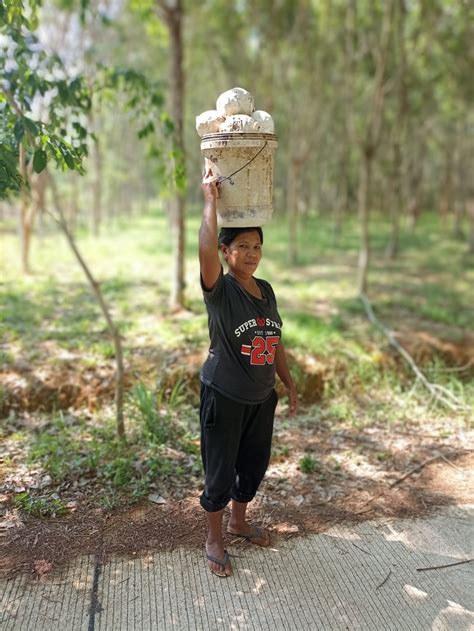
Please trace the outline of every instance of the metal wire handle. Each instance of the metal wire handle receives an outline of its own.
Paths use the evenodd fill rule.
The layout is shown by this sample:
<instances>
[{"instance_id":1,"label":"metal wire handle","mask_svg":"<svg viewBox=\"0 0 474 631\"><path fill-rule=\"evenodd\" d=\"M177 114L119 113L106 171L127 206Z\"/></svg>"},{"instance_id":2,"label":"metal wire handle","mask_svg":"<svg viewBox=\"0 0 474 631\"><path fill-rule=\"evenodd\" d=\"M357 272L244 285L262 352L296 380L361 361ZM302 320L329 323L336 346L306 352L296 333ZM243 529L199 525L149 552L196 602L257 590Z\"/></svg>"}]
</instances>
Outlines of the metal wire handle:
<instances>
[{"instance_id":1,"label":"metal wire handle","mask_svg":"<svg viewBox=\"0 0 474 631\"><path fill-rule=\"evenodd\" d=\"M268 141L265 141L265 143L254 156L241 167L232 173L228 176L220 176L217 181L217 184L221 184L223 181L228 180L231 185L234 185L234 182L232 178L233 176L242 170L258 157L259 154L264 150L267 145Z\"/></svg>"}]
</instances>

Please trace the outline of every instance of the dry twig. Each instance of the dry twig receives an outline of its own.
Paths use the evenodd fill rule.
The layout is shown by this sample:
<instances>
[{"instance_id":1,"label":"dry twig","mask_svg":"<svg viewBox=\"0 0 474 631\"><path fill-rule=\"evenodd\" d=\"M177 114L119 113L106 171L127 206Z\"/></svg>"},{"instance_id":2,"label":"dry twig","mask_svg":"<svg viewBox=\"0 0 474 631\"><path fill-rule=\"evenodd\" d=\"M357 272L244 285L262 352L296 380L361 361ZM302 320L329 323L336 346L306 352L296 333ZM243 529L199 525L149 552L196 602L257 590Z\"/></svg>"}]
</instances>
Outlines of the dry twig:
<instances>
[{"instance_id":1,"label":"dry twig","mask_svg":"<svg viewBox=\"0 0 474 631\"><path fill-rule=\"evenodd\" d=\"M453 468L460 472L464 474L466 474L466 471L457 466L449 460L442 454L439 454L439 457L449 465Z\"/></svg>"},{"instance_id":2,"label":"dry twig","mask_svg":"<svg viewBox=\"0 0 474 631\"><path fill-rule=\"evenodd\" d=\"M438 384L431 383L421 371L413 358L400 344L397 340L393 332L383 325L376 317L373 311L372 305L365 294L361 293L359 296L365 308L368 317L371 323L383 333L388 339L390 344L396 349L409 365L415 374L417 379L416 384L418 380L425 386L432 396L434 400L440 402L453 411L468 411L471 409L463 403L448 389Z\"/></svg>"},{"instance_id":3,"label":"dry twig","mask_svg":"<svg viewBox=\"0 0 474 631\"><path fill-rule=\"evenodd\" d=\"M383 581L375 588L377 590L385 584L389 578L392 572L391 568Z\"/></svg>"},{"instance_id":4,"label":"dry twig","mask_svg":"<svg viewBox=\"0 0 474 631\"><path fill-rule=\"evenodd\" d=\"M464 560L453 563L437 566L433 566L421 568L418 568L415 570L419 572L423 571L427 571L445 568L457 566L463 564L470 563L474 561L474 559L467 559L465 560Z\"/></svg>"},{"instance_id":5,"label":"dry twig","mask_svg":"<svg viewBox=\"0 0 474 631\"><path fill-rule=\"evenodd\" d=\"M415 467L411 469L402 476L398 478L389 485L391 488L395 486L403 481L415 473L419 471L432 462L440 458L442 456L439 454L426 460L420 464Z\"/></svg>"},{"instance_id":6,"label":"dry twig","mask_svg":"<svg viewBox=\"0 0 474 631\"><path fill-rule=\"evenodd\" d=\"M367 554L372 555L372 553L358 546L354 543L352 541L352 545L361 551Z\"/></svg>"}]
</instances>

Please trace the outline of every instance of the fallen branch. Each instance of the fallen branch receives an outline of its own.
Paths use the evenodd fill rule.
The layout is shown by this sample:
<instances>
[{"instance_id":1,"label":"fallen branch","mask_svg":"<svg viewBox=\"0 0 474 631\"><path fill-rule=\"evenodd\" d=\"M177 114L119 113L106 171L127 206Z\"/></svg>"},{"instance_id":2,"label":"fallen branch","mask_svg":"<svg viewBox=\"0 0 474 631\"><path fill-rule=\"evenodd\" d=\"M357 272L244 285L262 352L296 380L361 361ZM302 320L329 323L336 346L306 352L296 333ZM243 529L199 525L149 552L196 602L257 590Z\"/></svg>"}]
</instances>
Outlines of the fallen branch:
<instances>
[{"instance_id":1,"label":"fallen branch","mask_svg":"<svg viewBox=\"0 0 474 631\"><path fill-rule=\"evenodd\" d=\"M467 559L465 560L464 560L453 563L443 565L426 567L422 568L418 568L415 570L419 572L423 571L427 571L440 569L457 566L463 564L470 563L474 561L474 559Z\"/></svg>"},{"instance_id":2,"label":"fallen branch","mask_svg":"<svg viewBox=\"0 0 474 631\"><path fill-rule=\"evenodd\" d=\"M375 588L377 590L385 584L389 578L392 572L391 568L383 581Z\"/></svg>"},{"instance_id":3,"label":"fallen branch","mask_svg":"<svg viewBox=\"0 0 474 631\"><path fill-rule=\"evenodd\" d=\"M389 484L391 488L395 486L403 481L415 473L419 471L432 462L433 462L442 456L439 454L426 460L420 464L414 467L407 472L405 474Z\"/></svg>"},{"instance_id":4,"label":"fallen branch","mask_svg":"<svg viewBox=\"0 0 474 631\"><path fill-rule=\"evenodd\" d=\"M397 340L393 332L386 327L379 321L375 315L371 304L366 295L362 293L359 296L363 304L370 322L388 338L390 344L396 349L409 365L415 374L417 378L416 384L418 380L425 386L435 400L440 402L453 411L468 411L471 409L460 401L457 398L453 393L446 388L437 384L431 383L421 371L412 357L400 344Z\"/></svg>"},{"instance_id":5,"label":"fallen branch","mask_svg":"<svg viewBox=\"0 0 474 631\"><path fill-rule=\"evenodd\" d=\"M450 466L456 470L464 474L466 474L466 471L457 466L449 460L442 454L438 454L440 455L438 456Z\"/></svg>"}]
</instances>

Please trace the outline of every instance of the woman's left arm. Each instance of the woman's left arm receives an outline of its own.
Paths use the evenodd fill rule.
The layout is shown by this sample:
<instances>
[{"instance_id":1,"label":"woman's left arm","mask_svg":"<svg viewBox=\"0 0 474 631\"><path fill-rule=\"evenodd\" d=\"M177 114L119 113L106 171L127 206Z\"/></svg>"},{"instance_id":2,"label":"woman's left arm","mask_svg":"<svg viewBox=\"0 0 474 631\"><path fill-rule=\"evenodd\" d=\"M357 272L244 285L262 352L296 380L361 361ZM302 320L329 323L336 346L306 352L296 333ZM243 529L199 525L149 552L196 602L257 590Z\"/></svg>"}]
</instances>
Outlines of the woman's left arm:
<instances>
[{"instance_id":1,"label":"woman's left arm","mask_svg":"<svg viewBox=\"0 0 474 631\"><path fill-rule=\"evenodd\" d=\"M289 401L288 415L292 416L297 413L298 404L297 391L289 370L285 351L283 343L280 341L277 347L275 359L276 367L276 371L285 386L287 390Z\"/></svg>"}]
</instances>

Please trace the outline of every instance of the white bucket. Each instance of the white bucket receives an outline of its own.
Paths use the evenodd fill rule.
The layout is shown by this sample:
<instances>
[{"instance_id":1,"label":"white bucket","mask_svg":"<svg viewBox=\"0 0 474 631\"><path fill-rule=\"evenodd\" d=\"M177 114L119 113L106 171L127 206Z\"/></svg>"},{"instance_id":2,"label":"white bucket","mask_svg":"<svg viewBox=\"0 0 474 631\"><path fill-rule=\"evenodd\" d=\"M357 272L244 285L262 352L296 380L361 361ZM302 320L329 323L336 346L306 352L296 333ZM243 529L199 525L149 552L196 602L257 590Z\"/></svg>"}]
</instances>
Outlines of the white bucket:
<instances>
[{"instance_id":1,"label":"white bucket","mask_svg":"<svg viewBox=\"0 0 474 631\"><path fill-rule=\"evenodd\" d=\"M201 143L201 150L205 158L214 163L223 178L218 186L217 215L219 227L254 227L263 225L271 219L273 211L273 185L274 155L278 145L276 136L272 134L254 133L234 133L212 134L203 136Z\"/></svg>"}]
</instances>

